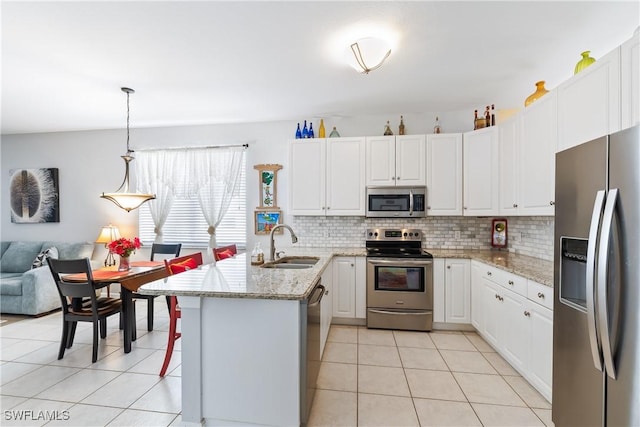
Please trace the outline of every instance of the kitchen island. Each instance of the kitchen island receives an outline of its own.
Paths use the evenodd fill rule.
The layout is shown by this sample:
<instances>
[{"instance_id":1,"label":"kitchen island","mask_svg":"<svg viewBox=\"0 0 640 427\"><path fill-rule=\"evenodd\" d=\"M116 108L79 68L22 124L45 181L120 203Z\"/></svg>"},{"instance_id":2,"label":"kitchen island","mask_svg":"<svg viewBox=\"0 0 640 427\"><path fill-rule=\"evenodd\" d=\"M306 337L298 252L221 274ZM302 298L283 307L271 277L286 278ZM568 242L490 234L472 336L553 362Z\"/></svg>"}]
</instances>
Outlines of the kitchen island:
<instances>
[{"instance_id":1,"label":"kitchen island","mask_svg":"<svg viewBox=\"0 0 640 427\"><path fill-rule=\"evenodd\" d=\"M251 266L248 258L243 254L147 284L140 289L141 293L156 295L178 295L181 309L182 355L182 421L189 424L226 425L235 423L286 426L299 425L305 418L305 377L305 352L306 299L310 296L324 269L331 260L332 251L313 251L319 259L313 267L302 269L276 269Z\"/></svg>"}]
</instances>

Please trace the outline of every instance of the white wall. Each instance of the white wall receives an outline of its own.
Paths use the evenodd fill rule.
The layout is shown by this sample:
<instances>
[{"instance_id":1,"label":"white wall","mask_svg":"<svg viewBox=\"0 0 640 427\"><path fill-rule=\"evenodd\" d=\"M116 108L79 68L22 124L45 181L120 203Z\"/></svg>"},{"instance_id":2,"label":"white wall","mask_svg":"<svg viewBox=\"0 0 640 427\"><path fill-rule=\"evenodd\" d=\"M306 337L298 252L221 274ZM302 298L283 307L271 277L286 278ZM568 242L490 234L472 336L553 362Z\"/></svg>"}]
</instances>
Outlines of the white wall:
<instances>
[{"instance_id":1,"label":"white wall","mask_svg":"<svg viewBox=\"0 0 640 427\"><path fill-rule=\"evenodd\" d=\"M98 196L103 192L115 191L121 184L124 174L124 163L120 156L126 152L126 130L109 130L12 135L3 135L0 145L1 162L0 213L0 240L95 240L101 226L111 223L118 226L124 236L137 236L137 210L128 213ZM258 205L258 174L253 168L254 164L271 163L284 165L278 173L278 204L283 211L285 223L291 223L288 206L288 140L295 136L296 121L259 123L131 129L130 144L132 149L239 144L249 143L247 154L247 174L248 248L252 248L255 241L261 241L263 248L268 247L268 237L253 235L253 211ZM12 224L10 218L8 186L9 169L59 168L60 222L40 224ZM406 134L431 133L436 115L440 116L440 122L444 132L461 132L472 130L473 114L472 110L449 113L401 113L381 116L325 118L327 135L335 125L342 136L359 136L382 135L387 119L396 134L401 114L403 114ZM289 235L277 236L279 247L291 246ZM316 133L320 118L305 118L313 122ZM98 257L105 249L101 246L96 248ZM132 170L132 185L135 185L135 171ZM135 159L131 166L135 170Z\"/></svg>"}]
</instances>

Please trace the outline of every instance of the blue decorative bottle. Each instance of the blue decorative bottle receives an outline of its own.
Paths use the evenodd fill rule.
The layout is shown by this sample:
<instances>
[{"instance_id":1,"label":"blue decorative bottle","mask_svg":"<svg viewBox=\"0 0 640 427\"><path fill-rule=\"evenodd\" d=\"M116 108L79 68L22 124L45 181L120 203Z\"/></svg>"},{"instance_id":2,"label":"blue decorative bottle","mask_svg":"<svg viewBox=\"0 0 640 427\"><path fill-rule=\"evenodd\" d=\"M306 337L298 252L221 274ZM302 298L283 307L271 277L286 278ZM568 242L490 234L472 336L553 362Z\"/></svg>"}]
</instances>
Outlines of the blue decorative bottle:
<instances>
[{"instance_id":1,"label":"blue decorative bottle","mask_svg":"<svg viewBox=\"0 0 640 427\"><path fill-rule=\"evenodd\" d=\"M310 122L310 124L308 136L310 138L315 138L313 129L312 124L312 122Z\"/></svg>"},{"instance_id":2,"label":"blue decorative bottle","mask_svg":"<svg viewBox=\"0 0 640 427\"><path fill-rule=\"evenodd\" d=\"M300 124L298 122L297 127L297 129L295 134L295 138L297 139L301 139L302 137L302 133L300 128Z\"/></svg>"},{"instance_id":3,"label":"blue decorative bottle","mask_svg":"<svg viewBox=\"0 0 640 427\"><path fill-rule=\"evenodd\" d=\"M309 135L306 120L304 120L304 124L302 132L302 138L309 138Z\"/></svg>"}]
</instances>

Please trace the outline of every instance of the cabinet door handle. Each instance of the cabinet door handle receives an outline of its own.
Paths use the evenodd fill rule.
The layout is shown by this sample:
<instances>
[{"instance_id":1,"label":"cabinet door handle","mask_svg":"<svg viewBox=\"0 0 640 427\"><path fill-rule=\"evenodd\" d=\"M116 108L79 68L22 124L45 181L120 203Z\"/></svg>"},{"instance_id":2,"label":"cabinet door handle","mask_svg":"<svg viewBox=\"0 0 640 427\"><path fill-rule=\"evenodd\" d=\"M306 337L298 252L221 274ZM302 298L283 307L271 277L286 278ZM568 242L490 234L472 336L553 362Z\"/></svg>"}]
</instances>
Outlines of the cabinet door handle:
<instances>
[{"instance_id":1,"label":"cabinet door handle","mask_svg":"<svg viewBox=\"0 0 640 427\"><path fill-rule=\"evenodd\" d=\"M524 311L524 315L528 317L530 317L530 315L531 315L529 311Z\"/></svg>"},{"instance_id":2,"label":"cabinet door handle","mask_svg":"<svg viewBox=\"0 0 640 427\"><path fill-rule=\"evenodd\" d=\"M427 206L427 209L429 210L432 208L429 206Z\"/></svg>"},{"instance_id":3,"label":"cabinet door handle","mask_svg":"<svg viewBox=\"0 0 640 427\"><path fill-rule=\"evenodd\" d=\"M400 180L401 179L399 175L397 178L397 180Z\"/></svg>"},{"instance_id":4,"label":"cabinet door handle","mask_svg":"<svg viewBox=\"0 0 640 427\"><path fill-rule=\"evenodd\" d=\"M487 274L489 276L493 275L492 274L492 272L488 271Z\"/></svg>"},{"instance_id":5,"label":"cabinet door handle","mask_svg":"<svg viewBox=\"0 0 640 427\"><path fill-rule=\"evenodd\" d=\"M396 180L396 177L392 177L392 180Z\"/></svg>"},{"instance_id":6,"label":"cabinet door handle","mask_svg":"<svg viewBox=\"0 0 640 427\"><path fill-rule=\"evenodd\" d=\"M465 206L465 207L462 208L465 210L469 209Z\"/></svg>"},{"instance_id":7,"label":"cabinet door handle","mask_svg":"<svg viewBox=\"0 0 640 427\"><path fill-rule=\"evenodd\" d=\"M326 290L325 293L325 295L328 295L329 294L329 290Z\"/></svg>"},{"instance_id":8,"label":"cabinet door handle","mask_svg":"<svg viewBox=\"0 0 640 427\"><path fill-rule=\"evenodd\" d=\"M538 298L544 299L545 297L546 296L542 293L540 292L537 294Z\"/></svg>"},{"instance_id":9,"label":"cabinet door handle","mask_svg":"<svg viewBox=\"0 0 640 427\"><path fill-rule=\"evenodd\" d=\"M498 299L500 299L500 296L497 294L495 294L495 298Z\"/></svg>"},{"instance_id":10,"label":"cabinet door handle","mask_svg":"<svg viewBox=\"0 0 640 427\"><path fill-rule=\"evenodd\" d=\"M500 296L499 295L499 300L502 301L504 300L504 298Z\"/></svg>"},{"instance_id":11,"label":"cabinet door handle","mask_svg":"<svg viewBox=\"0 0 640 427\"><path fill-rule=\"evenodd\" d=\"M550 205L552 206L556 204L555 203L554 201L550 201Z\"/></svg>"},{"instance_id":12,"label":"cabinet door handle","mask_svg":"<svg viewBox=\"0 0 640 427\"><path fill-rule=\"evenodd\" d=\"M518 205L514 203L513 206L513 208L517 208L518 206Z\"/></svg>"},{"instance_id":13,"label":"cabinet door handle","mask_svg":"<svg viewBox=\"0 0 640 427\"><path fill-rule=\"evenodd\" d=\"M447 266L447 269L451 269L451 266Z\"/></svg>"},{"instance_id":14,"label":"cabinet door handle","mask_svg":"<svg viewBox=\"0 0 640 427\"><path fill-rule=\"evenodd\" d=\"M327 210L331 209L329 208L331 207L327 207Z\"/></svg>"},{"instance_id":15,"label":"cabinet door handle","mask_svg":"<svg viewBox=\"0 0 640 427\"><path fill-rule=\"evenodd\" d=\"M350 264L351 267L355 267L354 266L353 262L352 264Z\"/></svg>"},{"instance_id":16,"label":"cabinet door handle","mask_svg":"<svg viewBox=\"0 0 640 427\"><path fill-rule=\"evenodd\" d=\"M513 286L514 285L514 281L513 280L509 280L508 283L509 285Z\"/></svg>"}]
</instances>

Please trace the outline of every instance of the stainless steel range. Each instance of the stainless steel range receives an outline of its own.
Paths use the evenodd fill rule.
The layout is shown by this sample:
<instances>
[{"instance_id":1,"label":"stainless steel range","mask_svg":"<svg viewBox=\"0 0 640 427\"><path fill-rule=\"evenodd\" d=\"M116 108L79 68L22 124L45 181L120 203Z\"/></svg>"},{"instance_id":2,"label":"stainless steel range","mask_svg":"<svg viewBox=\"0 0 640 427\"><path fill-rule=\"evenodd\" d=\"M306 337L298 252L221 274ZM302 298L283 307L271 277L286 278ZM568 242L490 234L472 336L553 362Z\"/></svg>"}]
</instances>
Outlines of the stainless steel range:
<instances>
[{"instance_id":1,"label":"stainless steel range","mask_svg":"<svg viewBox=\"0 0 640 427\"><path fill-rule=\"evenodd\" d=\"M422 231L415 229L368 229L366 233L367 265L367 327L373 328L428 331L432 329L433 317L433 256L422 249Z\"/></svg>"}]
</instances>

